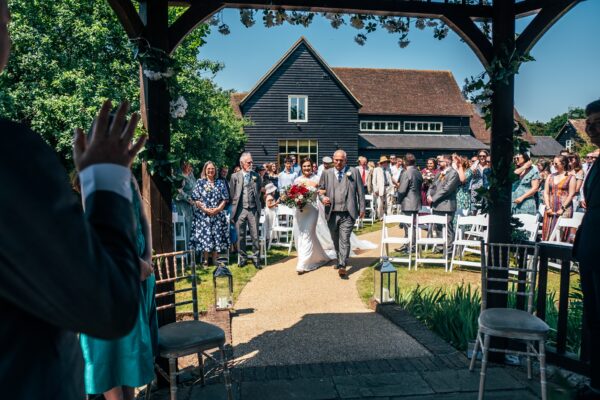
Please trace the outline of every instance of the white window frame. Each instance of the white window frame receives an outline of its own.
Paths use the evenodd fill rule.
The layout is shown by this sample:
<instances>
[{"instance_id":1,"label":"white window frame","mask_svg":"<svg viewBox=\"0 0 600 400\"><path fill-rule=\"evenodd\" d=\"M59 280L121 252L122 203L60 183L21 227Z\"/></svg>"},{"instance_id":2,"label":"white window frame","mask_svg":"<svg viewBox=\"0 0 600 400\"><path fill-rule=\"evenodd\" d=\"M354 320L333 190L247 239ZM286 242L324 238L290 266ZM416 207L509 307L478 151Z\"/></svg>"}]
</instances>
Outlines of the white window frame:
<instances>
[{"instance_id":1,"label":"white window frame","mask_svg":"<svg viewBox=\"0 0 600 400\"><path fill-rule=\"evenodd\" d=\"M566 150L571 151L572 151L573 145L573 140L569 139L565 141L565 146Z\"/></svg>"},{"instance_id":2,"label":"white window frame","mask_svg":"<svg viewBox=\"0 0 600 400\"><path fill-rule=\"evenodd\" d=\"M309 157L313 156L318 164L319 160L319 143L318 139L278 139L278 163L283 167L281 160L293 153L296 157L299 164L305 155ZM300 142L306 140L309 142L308 150L309 149L307 153L299 153L300 146ZM289 147L294 141L296 145L296 151L290 151ZM281 153L279 150L281 147L282 143L285 143L286 151ZM316 148L316 152L311 152L311 146L314 142Z\"/></svg>"},{"instance_id":3,"label":"white window frame","mask_svg":"<svg viewBox=\"0 0 600 400\"><path fill-rule=\"evenodd\" d=\"M403 126L403 131L412 133L416 132L433 133L443 133L443 122L425 121L404 121ZM440 126L440 129L432 129L432 126L436 125L436 124ZM415 128L413 129L408 126L408 124L415 124ZM423 129L419 129L417 128L420 123Z\"/></svg>"},{"instance_id":4,"label":"white window frame","mask_svg":"<svg viewBox=\"0 0 600 400\"><path fill-rule=\"evenodd\" d=\"M361 120L359 123L359 130L365 132L401 132L402 126L401 121L392 121L370 120ZM398 129L389 129L387 124L398 124ZM384 129L375 129L375 124L384 124ZM370 129L367 127L363 128L363 124L372 124Z\"/></svg>"},{"instance_id":5,"label":"white window frame","mask_svg":"<svg viewBox=\"0 0 600 400\"><path fill-rule=\"evenodd\" d=\"M288 95L288 122L294 122L292 123L303 122L308 122L308 96L306 95ZM304 99L305 107L305 118L303 119L292 119L291 117L291 113L292 99Z\"/></svg>"}]
</instances>

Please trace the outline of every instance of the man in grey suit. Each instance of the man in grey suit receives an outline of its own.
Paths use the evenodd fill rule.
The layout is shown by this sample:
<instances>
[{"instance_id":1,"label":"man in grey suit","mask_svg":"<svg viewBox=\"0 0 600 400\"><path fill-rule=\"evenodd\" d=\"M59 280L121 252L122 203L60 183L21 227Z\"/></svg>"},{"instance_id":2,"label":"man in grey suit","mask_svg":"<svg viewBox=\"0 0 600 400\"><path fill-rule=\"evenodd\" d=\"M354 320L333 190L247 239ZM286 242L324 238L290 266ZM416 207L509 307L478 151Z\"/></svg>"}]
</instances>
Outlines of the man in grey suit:
<instances>
[{"instance_id":1,"label":"man in grey suit","mask_svg":"<svg viewBox=\"0 0 600 400\"><path fill-rule=\"evenodd\" d=\"M350 238L356 219L364 217L365 209L364 187L358 170L347 166L347 156L344 150L337 150L333 156L334 167L327 170L321 175L319 187L320 187L321 200L325 206L325 215L335 248L337 256L337 263L336 268L340 277L345 279L347 260L351 251Z\"/></svg>"},{"instance_id":2,"label":"man in grey suit","mask_svg":"<svg viewBox=\"0 0 600 400\"><path fill-rule=\"evenodd\" d=\"M253 255L250 257L257 269L261 269L260 259L260 250L258 228L261 206L260 197L261 193L262 183L260 176L252 170L253 161L250 152L244 152L240 158L240 162L241 170L231 176L230 182L231 200L231 216L238 233L238 239L237 244L239 255L239 267L245 266L249 257L246 251L246 229L249 228L252 243Z\"/></svg>"},{"instance_id":3,"label":"man in grey suit","mask_svg":"<svg viewBox=\"0 0 600 400\"><path fill-rule=\"evenodd\" d=\"M600 249L598 245L597 230L600 225L600 162L596 161L588 172L583 187L586 212L577 233L573 247L573 256L579 263L580 278L583 296L584 315L590 331L590 347L589 351L590 363L590 385L578 394L577 399L600 399L600 266L598 262L600 258ZM593 144L600 147L600 100L596 100L586 106L586 132Z\"/></svg>"},{"instance_id":4,"label":"man in grey suit","mask_svg":"<svg viewBox=\"0 0 600 400\"><path fill-rule=\"evenodd\" d=\"M450 155L443 155L440 159L438 164L441 170L428 190L428 200L432 206L433 214L446 216L448 223L448 242L447 251L451 252L454 235L453 217L457 207L456 200L457 191L460 184L458 172L451 167L452 161Z\"/></svg>"},{"instance_id":5,"label":"man in grey suit","mask_svg":"<svg viewBox=\"0 0 600 400\"><path fill-rule=\"evenodd\" d=\"M422 174L416 167L416 159L414 155L408 152L405 157L405 169L400 175L399 185L397 191L397 203L401 205L401 211L403 215L412 215L413 219L413 234L413 241L415 237L415 223L416 216L421 208L421 188L423 180ZM408 229L405 225L405 236L408 236Z\"/></svg>"}]
</instances>

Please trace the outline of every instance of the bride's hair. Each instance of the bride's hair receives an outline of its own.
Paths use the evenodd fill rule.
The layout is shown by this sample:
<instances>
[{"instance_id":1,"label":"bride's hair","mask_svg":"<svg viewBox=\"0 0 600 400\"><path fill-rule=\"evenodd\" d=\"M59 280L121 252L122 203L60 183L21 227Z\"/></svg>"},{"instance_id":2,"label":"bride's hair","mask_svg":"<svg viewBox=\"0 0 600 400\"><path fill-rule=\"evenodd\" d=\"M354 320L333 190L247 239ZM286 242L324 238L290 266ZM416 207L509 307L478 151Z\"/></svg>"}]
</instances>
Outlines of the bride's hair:
<instances>
[{"instance_id":1,"label":"bride's hair","mask_svg":"<svg viewBox=\"0 0 600 400\"><path fill-rule=\"evenodd\" d=\"M303 163L309 162L311 165L312 168L312 160L308 157L306 157L301 160L300 167L301 167L305 164Z\"/></svg>"}]
</instances>

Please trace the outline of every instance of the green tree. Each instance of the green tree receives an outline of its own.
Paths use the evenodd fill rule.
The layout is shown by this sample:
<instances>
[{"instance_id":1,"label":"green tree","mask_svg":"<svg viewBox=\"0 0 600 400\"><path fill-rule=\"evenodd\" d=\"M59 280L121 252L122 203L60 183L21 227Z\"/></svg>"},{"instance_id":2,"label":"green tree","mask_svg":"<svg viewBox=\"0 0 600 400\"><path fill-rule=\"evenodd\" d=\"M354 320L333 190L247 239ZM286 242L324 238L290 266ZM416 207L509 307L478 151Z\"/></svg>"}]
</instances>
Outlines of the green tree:
<instances>
[{"instance_id":1,"label":"green tree","mask_svg":"<svg viewBox=\"0 0 600 400\"><path fill-rule=\"evenodd\" d=\"M73 128L89 126L102 100L106 98L131 101L132 110L139 110L139 66L133 55L132 47L114 14L105 1L44 0L8 0L12 18L10 29L13 50L6 71L0 77L0 113L3 117L22 122L40 134L57 152L67 168L71 167L71 140ZM229 93L219 88L202 74L215 74L222 66L211 62L198 60L198 53L209 30L208 25L202 25L185 40L173 56L181 67L177 79L179 94L186 98L189 105L184 118L174 120L172 124L172 155L174 159L185 158L197 163L210 157L220 163L233 162L244 141L241 122L236 119L229 105Z\"/></svg>"}]
</instances>

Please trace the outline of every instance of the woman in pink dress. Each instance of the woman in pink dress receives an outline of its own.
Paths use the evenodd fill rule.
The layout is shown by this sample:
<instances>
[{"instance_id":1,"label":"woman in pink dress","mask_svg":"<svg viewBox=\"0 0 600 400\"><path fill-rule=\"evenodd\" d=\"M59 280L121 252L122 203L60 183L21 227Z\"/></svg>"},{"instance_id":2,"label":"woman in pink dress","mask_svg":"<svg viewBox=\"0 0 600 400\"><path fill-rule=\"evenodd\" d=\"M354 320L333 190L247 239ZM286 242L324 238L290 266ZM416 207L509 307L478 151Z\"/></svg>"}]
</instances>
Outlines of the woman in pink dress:
<instances>
[{"instance_id":1,"label":"woman in pink dress","mask_svg":"<svg viewBox=\"0 0 600 400\"><path fill-rule=\"evenodd\" d=\"M558 220L562 216L568 218L572 217L573 213L572 200L576 192L576 181L574 176L568 174L567 170L568 164L568 158L565 156L556 156L553 161L556 172L548 176L545 186L544 193L545 213L543 221L542 234L542 240L548 240ZM569 230L561 233L561 241L568 242L573 242Z\"/></svg>"}]
</instances>

